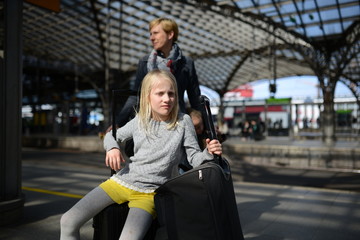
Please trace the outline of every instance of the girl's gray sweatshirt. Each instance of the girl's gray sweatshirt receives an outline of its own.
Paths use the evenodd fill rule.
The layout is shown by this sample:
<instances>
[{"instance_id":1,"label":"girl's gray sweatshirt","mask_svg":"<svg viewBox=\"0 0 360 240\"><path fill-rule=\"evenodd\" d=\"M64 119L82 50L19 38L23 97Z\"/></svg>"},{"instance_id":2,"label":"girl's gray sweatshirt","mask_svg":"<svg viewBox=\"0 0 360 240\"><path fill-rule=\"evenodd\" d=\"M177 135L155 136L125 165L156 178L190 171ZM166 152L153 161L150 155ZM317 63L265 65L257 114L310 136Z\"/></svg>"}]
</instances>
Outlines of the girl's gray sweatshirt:
<instances>
[{"instance_id":1,"label":"girl's gray sweatshirt","mask_svg":"<svg viewBox=\"0 0 360 240\"><path fill-rule=\"evenodd\" d=\"M193 124L189 115L180 113L177 125L175 129L167 130L167 122L163 122L151 120L151 134L146 135L145 131L139 127L139 120L137 116L122 127L116 130L116 142L110 131L107 133L104 139L104 147L106 151L116 148L120 149L117 141L124 141L133 138L134 144L134 156L130 157L130 161L126 162L125 167L111 177L113 180L126 187L141 192L153 192L161 185L168 180L178 172L178 165L185 156L193 167L200 165L204 160L213 160L213 155L208 152L206 147L203 152L200 149Z\"/></svg>"}]
</instances>

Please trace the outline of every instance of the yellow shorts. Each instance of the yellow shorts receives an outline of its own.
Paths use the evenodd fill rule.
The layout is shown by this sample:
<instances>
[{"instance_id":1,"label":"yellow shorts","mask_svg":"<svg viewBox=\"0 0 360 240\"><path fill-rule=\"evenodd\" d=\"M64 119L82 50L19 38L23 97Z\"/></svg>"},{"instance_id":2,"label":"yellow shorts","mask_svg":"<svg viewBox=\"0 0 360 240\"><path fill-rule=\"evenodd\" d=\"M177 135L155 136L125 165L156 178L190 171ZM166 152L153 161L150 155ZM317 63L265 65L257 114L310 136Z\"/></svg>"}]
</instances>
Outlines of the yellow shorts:
<instances>
[{"instance_id":1,"label":"yellow shorts","mask_svg":"<svg viewBox=\"0 0 360 240\"><path fill-rule=\"evenodd\" d=\"M156 215L154 199L155 192L149 193L144 193L133 190L125 187L121 185L112 179L108 179L108 180L100 184L100 186L110 197L113 201L119 204L126 203L124 202L129 202L128 204L129 208L139 208L144 210L151 214L155 219Z\"/></svg>"}]
</instances>

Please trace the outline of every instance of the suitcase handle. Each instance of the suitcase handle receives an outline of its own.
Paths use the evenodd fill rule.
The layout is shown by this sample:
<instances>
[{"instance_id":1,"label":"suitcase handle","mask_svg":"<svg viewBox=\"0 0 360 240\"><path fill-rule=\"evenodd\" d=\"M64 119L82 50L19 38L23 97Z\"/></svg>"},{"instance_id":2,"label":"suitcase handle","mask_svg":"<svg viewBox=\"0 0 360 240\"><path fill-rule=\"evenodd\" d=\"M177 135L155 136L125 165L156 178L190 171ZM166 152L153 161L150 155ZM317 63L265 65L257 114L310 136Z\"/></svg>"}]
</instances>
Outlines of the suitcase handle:
<instances>
[{"instance_id":1,"label":"suitcase handle","mask_svg":"<svg viewBox=\"0 0 360 240\"><path fill-rule=\"evenodd\" d=\"M212 118L212 116L210 106L210 101L206 96L202 95L200 97L200 104L204 107L202 108L203 114L203 118L205 126L205 127L209 132L209 136L210 140L217 139L217 135ZM214 154L213 153L215 162L221 165L221 156Z\"/></svg>"},{"instance_id":2,"label":"suitcase handle","mask_svg":"<svg viewBox=\"0 0 360 240\"><path fill-rule=\"evenodd\" d=\"M203 116L205 125L205 128L210 131L209 132L210 136L209 135L210 140L217 139L217 136L215 128L212 120L212 116L210 106L210 102L208 98L206 96L202 95L200 97L200 102L203 107L203 112L204 112Z\"/></svg>"},{"instance_id":3,"label":"suitcase handle","mask_svg":"<svg viewBox=\"0 0 360 240\"><path fill-rule=\"evenodd\" d=\"M133 90L123 89L114 89L116 90L112 90L112 101L111 108L112 112L111 117L111 122L112 134L115 139L116 139L116 122L115 124L116 118L115 120L116 114L116 97L121 96L127 97L130 96L136 96L137 94L137 92Z\"/></svg>"},{"instance_id":4,"label":"suitcase handle","mask_svg":"<svg viewBox=\"0 0 360 240\"><path fill-rule=\"evenodd\" d=\"M111 106L112 114L112 135L116 141L116 101L117 103L116 98L118 96L133 96L137 95L137 92L132 90L116 89L114 90L112 90L112 102ZM111 176L116 173L116 171L112 169L111 170Z\"/></svg>"},{"instance_id":5,"label":"suitcase handle","mask_svg":"<svg viewBox=\"0 0 360 240\"><path fill-rule=\"evenodd\" d=\"M117 103L116 98L118 96L133 96L137 95L137 92L132 90L116 89L117 90L112 90L112 134L116 141L116 101Z\"/></svg>"},{"instance_id":6,"label":"suitcase handle","mask_svg":"<svg viewBox=\"0 0 360 240\"><path fill-rule=\"evenodd\" d=\"M205 125L205 127L209 132L209 136L210 140L217 139L217 134L214 125L211 112L210 105L210 101L206 96L202 95L199 98L201 106L203 120ZM225 174L229 177L231 173L230 172L230 167L227 161L228 160L223 159L221 155L213 154L215 163L216 163L223 169Z\"/></svg>"}]
</instances>

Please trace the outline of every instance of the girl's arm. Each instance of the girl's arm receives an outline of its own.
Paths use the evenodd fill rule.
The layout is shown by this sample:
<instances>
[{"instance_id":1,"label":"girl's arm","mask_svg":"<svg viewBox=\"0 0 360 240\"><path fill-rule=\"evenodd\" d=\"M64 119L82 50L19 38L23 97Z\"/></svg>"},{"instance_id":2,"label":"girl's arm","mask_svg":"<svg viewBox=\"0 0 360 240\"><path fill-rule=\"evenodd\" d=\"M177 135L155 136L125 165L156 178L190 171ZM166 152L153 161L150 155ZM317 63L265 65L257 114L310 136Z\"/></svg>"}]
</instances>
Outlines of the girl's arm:
<instances>
[{"instance_id":1,"label":"girl's arm","mask_svg":"<svg viewBox=\"0 0 360 240\"><path fill-rule=\"evenodd\" d=\"M120 149L116 148L114 148L106 152L106 156L105 160L106 166L111 168L116 171L121 169L121 162L125 162L125 160L122 155Z\"/></svg>"},{"instance_id":2,"label":"girl's arm","mask_svg":"<svg viewBox=\"0 0 360 240\"><path fill-rule=\"evenodd\" d=\"M210 139L208 139L207 146L202 152L199 146L196 135L194 126L190 117L190 116L186 115L186 113L183 117L183 123L185 128L184 139L183 145L185 149L188 161L193 167L195 167L201 164L202 162L213 159L213 153L217 154L222 152L221 148L221 144L216 140L210 141Z\"/></svg>"},{"instance_id":3,"label":"girl's arm","mask_svg":"<svg viewBox=\"0 0 360 240\"><path fill-rule=\"evenodd\" d=\"M121 162L124 162L124 157L123 159L122 155L120 151L120 148L117 141L114 139L111 132L109 132L105 135L104 140L104 147L106 151L105 163L107 167L111 167L115 171L120 169L120 166Z\"/></svg>"},{"instance_id":4,"label":"girl's arm","mask_svg":"<svg viewBox=\"0 0 360 240\"><path fill-rule=\"evenodd\" d=\"M113 136L111 132L106 133L105 137L104 138L104 148L106 151L106 155L105 160L106 166L110 167L115 170L119 170L121 167L121 162L125 162L125 160L120 151L120 147L119 146L118 141L123 141L132 137L132 132L134 131L134 127L135 119L133 119L121 128L118 128L116 132L116 141Z\"/></svg>"},{"instance_id":5,"label":"girl's arm","mask_svg":"<svg viewBox=\"0 0 360 240\"><path fill-rule=\"evenodd\" d=\"M221 155L222 153L222 147L221 143L217 140L216 139L212 140L211 141L208 137L206 140L207 145L207 149L210 154L214 154Z\"/></svg>"}]
</instances>

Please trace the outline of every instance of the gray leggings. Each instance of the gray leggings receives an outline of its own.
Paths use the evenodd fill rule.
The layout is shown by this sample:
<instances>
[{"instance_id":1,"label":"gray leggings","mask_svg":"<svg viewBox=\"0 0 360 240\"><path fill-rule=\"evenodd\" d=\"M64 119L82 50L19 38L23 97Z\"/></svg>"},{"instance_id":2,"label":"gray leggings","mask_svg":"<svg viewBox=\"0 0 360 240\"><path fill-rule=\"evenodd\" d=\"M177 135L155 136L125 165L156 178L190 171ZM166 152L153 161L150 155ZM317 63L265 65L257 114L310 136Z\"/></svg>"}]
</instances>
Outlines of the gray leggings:
<instances>
[{"instance_id":1,"label":"gray leggings","mask_svg":"<svg viewBox=\"0 0 360 240\"><path fill-rule=\"evenodd\" d=\"M97 187L86 195L61 217L60 226L61 224L61 231L60 240L76 240L80 239L80 235L79 231L81 226L85 224L86 222L92 218L103 209L108 206L114 203L113 201L106 193L102 188ZM146 211L142 209L136 208L130 208L130 210L125 224L119 240L138 240L143 239L152 222L152 215Z\"/></svg>"}]
</instances>

